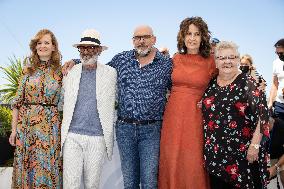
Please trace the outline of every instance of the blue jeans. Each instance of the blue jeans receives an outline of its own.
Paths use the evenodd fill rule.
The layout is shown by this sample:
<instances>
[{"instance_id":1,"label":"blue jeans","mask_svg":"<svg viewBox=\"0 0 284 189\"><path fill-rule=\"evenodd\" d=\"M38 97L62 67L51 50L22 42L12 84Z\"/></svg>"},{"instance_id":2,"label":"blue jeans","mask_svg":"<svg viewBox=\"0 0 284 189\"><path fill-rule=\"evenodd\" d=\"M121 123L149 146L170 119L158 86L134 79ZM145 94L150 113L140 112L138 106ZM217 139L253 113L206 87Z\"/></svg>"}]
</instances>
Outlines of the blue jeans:
<instances>
[{"instance_id":1,"label":"blue jeans","mask_svg":"<svg viewBox=\"0 0 284 189\"><path fill-rule=\"evenodd\" d=\"M121 160L121 164L125 189L139 189L139 185L141 181L141 189L157 189L157 179L159 158L160 138L161 125L161 121L158 121L152 124L146 125L136 125L117 121L116 130L116 136Z\"/></svg>"}]
</instances>

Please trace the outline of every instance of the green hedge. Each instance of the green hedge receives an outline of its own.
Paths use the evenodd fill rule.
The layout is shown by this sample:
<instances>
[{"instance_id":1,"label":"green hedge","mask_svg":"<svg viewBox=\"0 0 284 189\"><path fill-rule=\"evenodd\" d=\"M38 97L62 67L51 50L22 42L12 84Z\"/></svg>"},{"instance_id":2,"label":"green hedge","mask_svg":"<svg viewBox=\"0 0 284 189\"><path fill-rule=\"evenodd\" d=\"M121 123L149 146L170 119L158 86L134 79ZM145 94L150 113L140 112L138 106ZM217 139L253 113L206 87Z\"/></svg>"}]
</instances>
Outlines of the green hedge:
<instances>
[{"instance_id":1,"label":"green hedge","mask_svg":"<svg viewBox=\"0 0 284 189\"><path fill-rule=\"evenodd\" d=\"M7 136L7 133L10 133L11 129L12 114L12 110L6 107L2 106L0 106L0 121L2 125L0 128L0 136Z\"/></svg>"}]
</instances>

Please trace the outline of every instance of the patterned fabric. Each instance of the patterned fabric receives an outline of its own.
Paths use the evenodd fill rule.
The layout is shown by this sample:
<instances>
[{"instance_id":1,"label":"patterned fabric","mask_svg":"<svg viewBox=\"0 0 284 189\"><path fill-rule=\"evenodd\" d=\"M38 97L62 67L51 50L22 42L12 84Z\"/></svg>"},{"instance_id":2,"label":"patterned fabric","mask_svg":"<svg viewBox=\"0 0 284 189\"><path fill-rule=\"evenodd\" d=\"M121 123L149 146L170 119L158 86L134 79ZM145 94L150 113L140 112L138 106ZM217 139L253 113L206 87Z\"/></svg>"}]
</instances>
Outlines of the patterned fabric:
<instances>
[{"instance_id":1,"label":"patterned fabric","mask_svg":"<svg viewBox=\"0 0 284 189\"><path fill-rule=\"evenodd\" d=\"M14 159L14 166L13 173L12 188L47 188L58 189L62 188L62 167L60 157L60 126L61 122L57 106L61 100L61 85L62 75L60 70L53 72L49 65L51 63L42 62L42 64L35 72L32 76L23 75L20 81L18 91L13 103L13 107L19 110L18 122L16 134L16 147ZM40 103L51 104L55 106L43 106L38 104ZM31 103L37 104L38 105L26 105Z\"/></svg>"},{"instance_id":2,"label":"patterned fabric","mask_svg":"<svg viewBox=\"0 0 284 189\"><path fill-rule=\"evenodd\" d=\"M125 118L129 118L139 120L162 120L162 116L163 114L166 101L166 91L170 88L171 82L172 63L171 59L165 57L159 52L157 52L153 62L141 68L139 63L135 56L135 50L131 50L129 51L125 51L115 56L108 64L116 69L118 74L118 116Z\"/></svg>"},{"instance_id":3,"label":"patterned fabric","mask_svg":"<svg viewBox=\"0 0 284 189\"><path fill-rule=\"evenodd\" d=\"M267 175L266 175L268 156L265 144L269 136L268 121L269 115L265 95L257 87L255 80L251 77L241 73L231 84L224 87L218 86L216 78L212 80L203 97L202 106L204 121L204 136L205 142L204 147L205 166L210 174L214 175L232 184L238 188L246 188L253 189L254 187L250 166L246 158L247 151L254 132L257 126L258 121L260 121L261 134L263 132L263 138L259 154L259 167L262 183L265 189L267 186Z\"/></svg>"}]
</instances>

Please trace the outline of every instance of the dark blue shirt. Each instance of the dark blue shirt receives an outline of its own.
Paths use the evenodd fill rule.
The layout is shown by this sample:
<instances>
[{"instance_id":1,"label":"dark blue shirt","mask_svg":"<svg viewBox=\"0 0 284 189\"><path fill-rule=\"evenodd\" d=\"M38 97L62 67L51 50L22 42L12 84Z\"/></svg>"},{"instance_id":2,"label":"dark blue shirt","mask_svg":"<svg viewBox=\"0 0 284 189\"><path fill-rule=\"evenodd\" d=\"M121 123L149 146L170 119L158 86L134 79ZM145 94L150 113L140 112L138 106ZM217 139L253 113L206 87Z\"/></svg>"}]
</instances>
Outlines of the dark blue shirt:
<instances>
[{"instance_id":1,"label":"dark blue shirt","mask_svg":"<svg viewBox=\"0 0 284 189\"><path fill-rule=\"evenodd\" d=\"M117 70L118 78L117 82L118 86L118 116L137 120L162 120L162 118L165 106L167 89L169 89L171 85L172 62L170 58L165 57L164 55L157 51L152 63L148 64L141 68L139 63L136 58L134 49L129 51L125 51L116 55L108 64L113 67Z\"/></svg>"},{"instance_id":2,"label":"dark blue shirt","mask_svg":"<svg viewBox=\"0 0 284 189\"><path fill-rule=\"evenodd\" d=\"M140 64L136 58L134 49L129 51L125 51L116 55L108 64L110 66L116 69L118 76L117 80L118 90L118 117L133 119L141 121L142 120L162 120L162 118L166 102L166 95L167 91L171 86L172 60L162 54L158 50L153 61L153 62L140 68ZM78 63L78 59L73 61L76 61L74 62Z\"/></svg>"}]
</instances>

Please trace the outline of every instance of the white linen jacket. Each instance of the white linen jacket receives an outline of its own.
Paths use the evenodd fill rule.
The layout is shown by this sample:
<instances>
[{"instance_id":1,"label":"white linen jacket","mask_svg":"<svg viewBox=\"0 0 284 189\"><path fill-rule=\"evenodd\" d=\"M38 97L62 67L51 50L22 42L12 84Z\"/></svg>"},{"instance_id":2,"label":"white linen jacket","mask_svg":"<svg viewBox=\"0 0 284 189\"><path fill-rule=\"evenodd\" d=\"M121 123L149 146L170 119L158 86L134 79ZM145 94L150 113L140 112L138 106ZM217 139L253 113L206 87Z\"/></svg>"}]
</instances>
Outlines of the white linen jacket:
<instances>
[{"instance_id":1,"label":"white linen jacket","mask_svg":"<svg viewBox=\"0 0 284 189\"><path fill-rule=\"evenodd\" d=\"M113 149L114 131L115 113L115 102L116 90L117 74L115 69L107 65L97 63L96 74L96 90L97 106L99 117L102 127L104 140L106 145L106 150L108 159L111 160L112 153ZM64 143L66 139L71 122L77 99L79 89L80 81L82 70L82 64L78 64L73 67L63 79L64 100L63 111L63 116L61 132L61 150L63 150Z\"/></svg>"}]
</instances>

